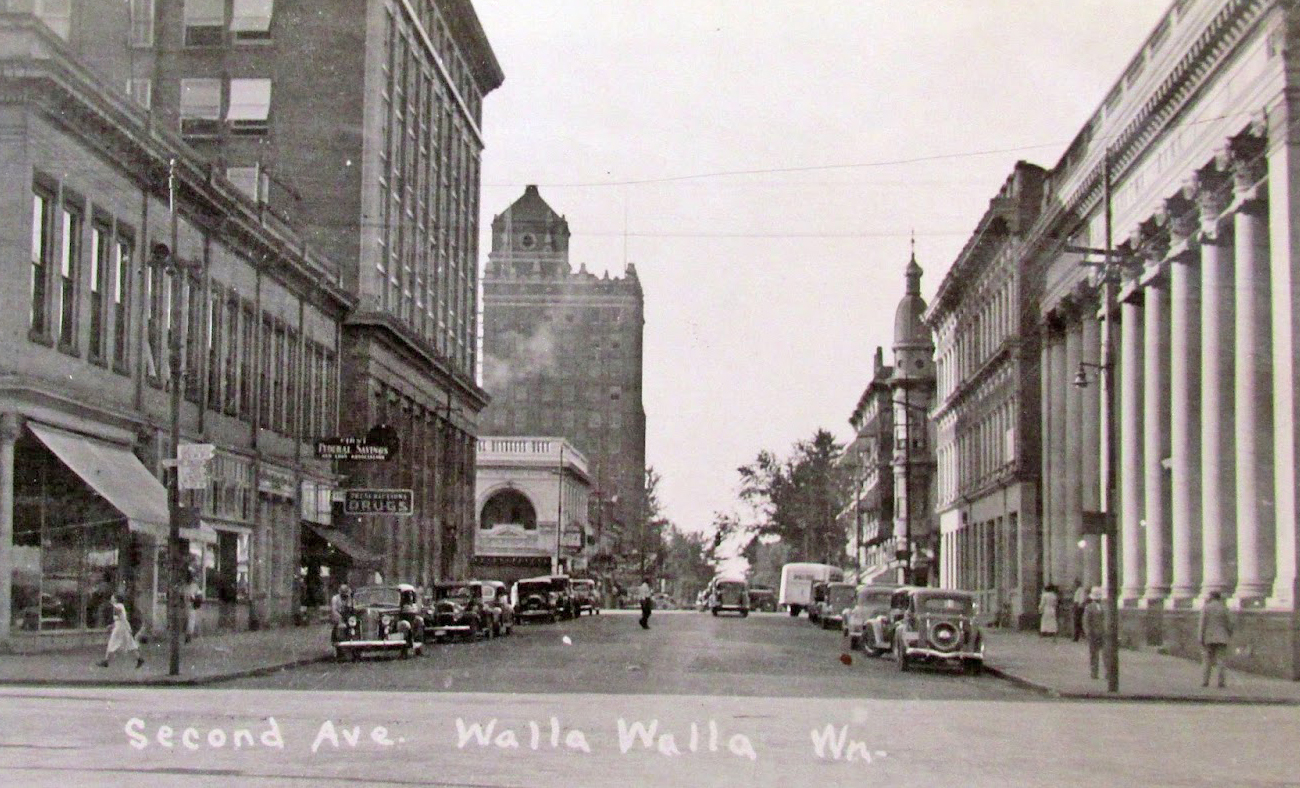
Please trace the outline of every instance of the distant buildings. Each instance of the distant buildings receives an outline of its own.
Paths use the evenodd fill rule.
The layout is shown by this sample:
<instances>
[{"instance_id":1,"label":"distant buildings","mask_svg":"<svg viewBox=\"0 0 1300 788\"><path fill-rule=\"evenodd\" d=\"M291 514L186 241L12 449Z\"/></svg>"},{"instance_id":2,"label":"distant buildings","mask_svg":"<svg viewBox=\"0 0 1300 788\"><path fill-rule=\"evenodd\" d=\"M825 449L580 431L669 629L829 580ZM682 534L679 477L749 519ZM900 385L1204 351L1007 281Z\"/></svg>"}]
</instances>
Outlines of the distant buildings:
<instances>
[{"instance_id":1,"label":"distant buildings","mask_svg":"<svg viewBox=\"0 0 1300 788\"><path fill-rule=\"evenodd\" d=\"M858 567L859 583L897 574L891 571L896 557L898 539L894 535L893 409L890 383L894 368L884 364L882 347L876 347L873 374L850 419L855 436L845 449L841 465L848 474L852 492L851 499L846 501L841 520L846 526L847 543Z\"/></svg>"},{"instance_id":2,"label":"distant buildings","mask_svg":"<svg viewBox=\"0 0 1300 788\"><path fill-rule=\"evenodd\" d=\"M483 414L484 430L496 436L559 435L570 441L588 458L594 487L593 526L598 544L611 544L610 531L623 534L625 549L636 549L635 534L622 531L639 523L643 513L645 458L645 415L642 401L643 293L633 265L622 278L601 277L569 266L569 224L541 198L536 186L529 185L522 196L494 219L492 248L483 280L483 382L493 401Z\"/></svg>"}]
</instances>

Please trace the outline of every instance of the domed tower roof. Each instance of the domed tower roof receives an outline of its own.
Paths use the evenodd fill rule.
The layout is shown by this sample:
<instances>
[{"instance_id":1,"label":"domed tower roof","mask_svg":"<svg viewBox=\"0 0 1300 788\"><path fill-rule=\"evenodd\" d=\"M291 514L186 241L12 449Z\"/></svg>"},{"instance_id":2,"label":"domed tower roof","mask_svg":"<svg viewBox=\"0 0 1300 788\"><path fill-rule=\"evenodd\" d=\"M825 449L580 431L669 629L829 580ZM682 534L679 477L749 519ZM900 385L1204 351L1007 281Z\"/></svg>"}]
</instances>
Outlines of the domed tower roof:
<instances>
[{"instance_id":1,"label":"domed tower roof","mask_svg":"<svg viewBox=\"0 0 1300 788\"><path fill-rule=\"evenodd\" d=\"M896 308L895 322L894 347L907 346L927 346L932 345L931 333L921 319L927 307L920 293L920 281L923 271L917 262L914 250L906 268L906 292Z\"/></svg>"}]
</instances>

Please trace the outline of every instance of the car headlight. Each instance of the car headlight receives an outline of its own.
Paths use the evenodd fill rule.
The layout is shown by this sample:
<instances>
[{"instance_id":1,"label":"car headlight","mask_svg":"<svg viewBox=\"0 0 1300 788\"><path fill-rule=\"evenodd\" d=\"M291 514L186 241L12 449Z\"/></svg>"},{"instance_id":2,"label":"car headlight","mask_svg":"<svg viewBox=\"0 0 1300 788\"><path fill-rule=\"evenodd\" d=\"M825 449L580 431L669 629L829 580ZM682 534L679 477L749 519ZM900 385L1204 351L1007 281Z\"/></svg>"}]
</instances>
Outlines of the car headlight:
<instances>
[{"instance_id":1,"label":"car headlight","mask_svg":"<svg viewBox=\"0 0 1300 788\"><path fill-rule=\"evenodd\" d=\"M354 627L358 625L358 620L356 616L350 616L348 619L348 625Z\"/></svg>"}]
</instances>

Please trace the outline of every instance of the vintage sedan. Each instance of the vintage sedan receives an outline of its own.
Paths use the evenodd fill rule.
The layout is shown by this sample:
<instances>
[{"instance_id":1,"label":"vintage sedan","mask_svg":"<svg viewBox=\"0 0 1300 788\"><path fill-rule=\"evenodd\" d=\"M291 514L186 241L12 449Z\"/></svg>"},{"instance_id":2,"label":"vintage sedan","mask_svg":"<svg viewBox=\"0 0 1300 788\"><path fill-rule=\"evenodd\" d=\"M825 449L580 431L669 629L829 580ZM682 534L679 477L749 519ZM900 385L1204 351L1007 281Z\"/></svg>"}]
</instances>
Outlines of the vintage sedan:
<instances>
[{"instance_id":1,"label":"vintage sedan","mask_svg":"<svg viewBox=\"0 0 1300 788\"><path fill-rule=\"evenodd\" d=\"M580 578L571 580L573 604L577 617L584 612L590 614L599 614L600 610L595 579Z\"/></svg>"},{"instance_id":2,"label":"vintage sedan","mask_svg":"<svg viewBox=\"0 0 1300 788\"><path fill-rule=\"evenodd\" d=\"M889 626L890 599L900 589L894 585L865 585L858 588L854 606L849 611L844 623L844 630L851 650L862 649L873 656L878 656L888 651L890 641L886 636Z\"/></svg>"},{"instance_id":3,"label":"vintage sedan","mask_svg":"<svg viewBox=\"0 0 1300 788\"><path fill-rule=\"evenodd\" d=\"M510 591L508 586L500 581L483 581L483 603L493 615L493 634L497 636L507 635L513 632L515 621L514 608L510 601Z\"/></svg>"},{"instance_id":4,"label":"vintage sedan","mask_svg":"<svg viewBox=\"0 0 1300 788\"><path fill-rule=\"evenodd\" d=\"M972 675L982 672L984 658L984 646L981 632L975 621L974 595L963 591L927 588L916 588L906 592L906 605L893 633L894 652L900 671L907 671L914 664L923 662L959 666Z\"/></svg>"},{"instance_id":5,"label":"vintage sedan","mask_svg":"<svg viewBox=\"0 0 1300 788\"><path fill-rule=\"evenodd\" d=\"M760 586L752 586L749 591L751 609L755 611L764 612L776 612L777 608L777 598L776 591L771 588Z\"/></svg>"},{"instance_id":6,"label":"vintage sedan","mask_svg":"<svg viewBox=\"0 0 1300 788\"><path fill-rule=\"evenodd\" d=\"M842 629L848 610L852 608L856 600L857 587L854 583L832 582L827 584L818 612L818 622L822 629Z\"/></svg>"},{"instance_id":7,"label":"vintage sedan","mask_svg":"<svg viewBox=\"0 0 1300 788\"><path fill-rule=\"evenodd\" d=\"M559 603L560 599L558 592L554 590L550 575L519 580L515 586L515 610L517 619L526 622L542 620L554 623L560 615Z\"/></svg>"},{"instance_id":8,"label":"vintage sedan","mask_svg":"<svg viewBox=\"0 0 1300 788\"><path fill-rule=\"evenodd\" d=\"M403 584L391 586L369 586L356 589L352 594L351 605L341 611L341 621L333 627L331 637L337 660L350 657L355 662L362 654L380 652L397 653L403 660L413 654L422 654L424 642L424 620L417 591L413 586Z\"/></svg>"},{"instance_id":9,"label":"vintage sedan","mask_svg":"<svg viewBox=\"0 0 1300 788\"><path fill-rule=\"evenodd\" d=\"M750 602L747 582L742 579L718 579L713 582L710 603L710 607L713 615L717 616L724 611L737 612L743 617L747 617L750 609Z\"/></svg>"},{"instance_id":10,"label":"vintage sedan","mask_svg":"<svg viewBox=\"0 0 1300 788\"><path fill-rule=\"evenodd\" d=\"M820 624L819 619L822 609L829 581L817 581L812 584L811 589L811 601L807 608L808 616L810 623L816 624Z\"/></svg>"},{"instance_id":11,"label":"vintage sedan","mask_svg":"<svg viewBox=\"0 0 1300 788\"><path fill-rule=\"evenodd\" d=\"M492 630L490 615L483 605L483 584L476 581L448 581L434 584L432 606L426 613L425 624L426 639L439 640L457 637L470 641L476 640L480 637L490 637Z\"/></svg>"}]
</instances>

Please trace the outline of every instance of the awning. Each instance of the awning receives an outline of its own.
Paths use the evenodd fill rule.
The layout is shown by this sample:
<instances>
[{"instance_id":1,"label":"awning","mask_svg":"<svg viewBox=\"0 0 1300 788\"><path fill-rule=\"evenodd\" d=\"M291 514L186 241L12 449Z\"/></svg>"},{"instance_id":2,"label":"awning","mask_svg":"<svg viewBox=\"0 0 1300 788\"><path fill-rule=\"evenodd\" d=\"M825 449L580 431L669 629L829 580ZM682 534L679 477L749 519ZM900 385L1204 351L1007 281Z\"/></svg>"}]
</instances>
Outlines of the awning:
<instances>
[{"instance_id":1,"label":"awning","mask_svg":"<svg viewBox=\"0 0 1300 788\"><path fill-rule=\"evenodd\" d=\"M167 539L170 520L166 489L129 449L125 447L28 421L28 427L58 458L115 508L125 516L131 530L149 534L161 540Z\"/></svg>"},{"instance_id":2,"label":"awning","mask_svg":"<svg viewBox=\"0 0 1300 788\"><path fill-rule=\"evenodd\" d=\"M338 529L319 525L303 521L304 528L315 534L346 555L356 564L369 565L377 565L381 563L381 557L359 543L350 535Z\"/></svg>"}]
</instances>

